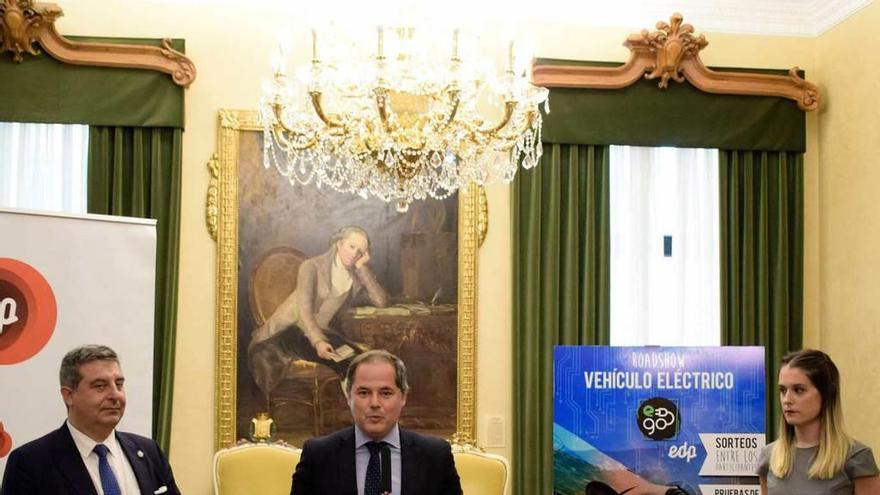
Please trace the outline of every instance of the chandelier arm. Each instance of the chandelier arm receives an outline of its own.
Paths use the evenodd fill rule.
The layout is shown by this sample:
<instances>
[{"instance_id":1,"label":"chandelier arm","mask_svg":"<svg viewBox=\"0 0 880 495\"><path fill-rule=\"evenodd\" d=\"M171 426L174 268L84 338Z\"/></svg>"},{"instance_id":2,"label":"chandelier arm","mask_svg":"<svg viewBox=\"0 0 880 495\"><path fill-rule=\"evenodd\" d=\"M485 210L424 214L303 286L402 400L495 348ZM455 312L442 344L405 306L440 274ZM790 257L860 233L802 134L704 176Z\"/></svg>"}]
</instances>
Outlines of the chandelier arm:
<instances>
[{"instance_id":1,"label":"chandelier arm","mask_svg":"<svg viewBox=\"0 0 880 495\"><path fill-rule=\"evenodd\" d=\"M280 120L272 125L271 132L274 140L280 144L281 148L287 151L292 149L298 151L309 149L315 146L317 139L313 136L305 144L297 144L292 140L287 138L285 134L287 133L299 136L300 134L289 128Z\"/></svg>"},{"instance_id":2,"label":"chandelier arm","mask_svg":"<svg viewBox=\"0 0 880 495\"><path fill-rule=\"evenodd\" d=\"M274 101L271 106L274 119L270 125L271 133L275 141L277 141L286 152L292 149L299 151L313 147L317 141L313 135L305 144L299 145L286 137L285 132L296 136L300 136L304 135L287 126L284 121L283 116L283 104Z\"/></svg>"},{"instance_id":3,"label":"chandelier arm","mask_svg":"<svg viewBox=\"0 0 880 495\"><path fill-rule=\"evenodd\" d=\"M520 128L513 127L507 130L509 131L508 135L499 135L500 138L507 140L514 141L528 129L532 127L534 123L537 114L534 110L530 110L526 112L526 120L525 118L523 124Z\"/></svg>"},{"instance_id":4,"label":"chandelier arm","mask_svg":"<svg viewBox=\"0 0 880 495\"><path fill-rule=\"evenodd\" d=\"M324 111L321 100L322 94L320 91L310 91L309 93L311 102L314 109L319 118L329 127L342 127L341 123L334 121L327 116Z\"/></svg>"},{"instance_id":5,"label":"chandelier arm","mask_svg":"<svg viewBox=\"0 0 880 495\"><path fill-rule=\"evenodd\" d=\"M476 128L475 131L480 134L495 134L506 126L510 121L513 115L516 105L516 101L505 101L505 113L501 121L494 126L486 128Z\"/></svg>"},{"instance_id":6,"label":"chandelier arm","mask_svg":"<svg viewBox=\"0 0 880 495\"><path fill-rule=\"evenodd\" d=\"M385 88L377 87L374 92L376 104L381 123L385 132L391 132L391 128L388 117L387 92Z\"/></svg>"},{"instance_id":7,"label":"chandelier arm","mask_svg":"<svg viewBox=\"0 0 880 495\"><path fill-rule=\"evenodd\" d=\"M442 127L447 128L451 125L454 120L460 106L460 90L456 89L449 89L447 93L449 97L452 102L448 117L445 120Z\"/></svg>"}]
</instances>

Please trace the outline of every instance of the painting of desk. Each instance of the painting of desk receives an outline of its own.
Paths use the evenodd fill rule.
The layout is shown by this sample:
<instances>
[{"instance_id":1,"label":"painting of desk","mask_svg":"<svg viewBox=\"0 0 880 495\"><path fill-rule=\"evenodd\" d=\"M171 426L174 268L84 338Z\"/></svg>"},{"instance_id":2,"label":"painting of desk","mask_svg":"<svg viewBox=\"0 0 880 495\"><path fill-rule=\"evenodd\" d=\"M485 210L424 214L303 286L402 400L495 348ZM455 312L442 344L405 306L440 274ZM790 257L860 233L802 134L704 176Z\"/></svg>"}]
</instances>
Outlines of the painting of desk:
<instances>
[{"instance_id":1,"label":"painting of desk","mask_svg":"<svg viewBox=\"0 0 880 495\"><path fill-rule=\"evenodd\" d=\"M456 306L447 303L434 306L401 304L386 308L364 307L353 308L339 315L333 325L364 349L384 349L400 357L406 365L410 391L400 420L403 427L449 439L455 432L457 366ZM313 424L316 420L319 432L330 432L352 424L351 416L338 379L329 368L321 367L326 371L317 386L321 389L314 396L320 403L317 408L303 407L297 398L304 394L303 383L292 380L284 380L273 394L271 413L275 420L279 437L298 444L316 434ZM310 418L309 414L319 414L319 418Z\"/></svg>"},{"instance_id":2,"label":"painting of desk","mask_svg":"<svg viewBox=\"0 0 880 495\"><path fill-rule=\"evenodd\" d=\"M340 326L345 335L353 340L364 343L367 347L384 349L400 357L407 366L410 390L401 419L402 426L448 438L455 432L457 349L457 338L456 334L457 314L455 305L438 305L434 307L421 305L412 308L422 311L412 311L402 305L389 308L357 308L341 316Z\"/></svg>"}]
</instances>

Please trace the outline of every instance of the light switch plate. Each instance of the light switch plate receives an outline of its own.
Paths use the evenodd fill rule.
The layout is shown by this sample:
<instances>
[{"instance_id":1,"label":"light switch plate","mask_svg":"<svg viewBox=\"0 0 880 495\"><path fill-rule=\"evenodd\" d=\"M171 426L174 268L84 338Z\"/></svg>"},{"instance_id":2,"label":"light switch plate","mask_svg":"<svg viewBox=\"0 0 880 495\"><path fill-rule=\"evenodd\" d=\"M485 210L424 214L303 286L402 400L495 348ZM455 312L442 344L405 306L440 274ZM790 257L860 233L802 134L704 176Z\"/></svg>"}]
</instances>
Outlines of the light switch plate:
<instances>
[{"instance_id":1,"label":"light switch plate","mask_svg":"<svg viewBox=\"0 0 880 495\"><path fill-rule=\"evenodd\" d=\"M497 448L501 448L506 446L505 437L505 424L504 417L500 415L491 415L486 417L486 435L484 447Z\"/></svg>"}]
</instances>

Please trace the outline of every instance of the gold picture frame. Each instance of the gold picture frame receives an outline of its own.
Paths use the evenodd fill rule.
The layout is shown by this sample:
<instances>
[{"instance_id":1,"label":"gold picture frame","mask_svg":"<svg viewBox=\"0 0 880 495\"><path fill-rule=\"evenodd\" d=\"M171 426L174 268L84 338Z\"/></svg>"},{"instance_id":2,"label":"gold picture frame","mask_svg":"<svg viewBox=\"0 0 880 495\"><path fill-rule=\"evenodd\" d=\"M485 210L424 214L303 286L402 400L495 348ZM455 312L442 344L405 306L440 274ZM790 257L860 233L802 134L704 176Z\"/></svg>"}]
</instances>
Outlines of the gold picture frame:
<instances>
[{"instance_id":1,"label":"gold picture frame","mask_svg":"<svg viewBox=\"0 0 880 495\"><path fill-rule=\"evenodd\" d=\"M217 247L216 292L216 396L215 449L233 446L241 438L247 436L247 432L241 431L237 408L237 391L239 376L239 331L238 327L240 299L239 260L239 206L240 195L239 186L242 139L250 133L263 133L257 110L219 110L218 121L218 149L207 165L211 176L206 197L206 226ZM451 436L452 441L463 444L475 444L475 381L477 278L477 251L485 236L487 228L487 200L482 188L472 187L458 193L457 214L457 256L458 273L457 286L455 395L455 431ZM284 180L276 171L268 169L259 172L276 175L279 182Z\"/></svg>"}]
</instances>

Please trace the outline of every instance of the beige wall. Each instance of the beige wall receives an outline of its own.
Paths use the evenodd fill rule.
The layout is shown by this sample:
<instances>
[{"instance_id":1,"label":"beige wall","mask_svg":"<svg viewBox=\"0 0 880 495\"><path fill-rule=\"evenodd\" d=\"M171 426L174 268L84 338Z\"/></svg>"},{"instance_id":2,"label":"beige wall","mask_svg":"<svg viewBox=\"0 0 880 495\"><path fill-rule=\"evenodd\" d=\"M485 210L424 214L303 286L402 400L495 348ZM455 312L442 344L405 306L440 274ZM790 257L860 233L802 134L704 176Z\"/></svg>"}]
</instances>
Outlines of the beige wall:
<instances>
[{"instance_id":1,"label":"beige wall","mask_svg":"<svg viewBox=\"0 0 880 495\"><path fill-rule=\"evenodd\" d=\"M208 176L205 164L215 150L216 115L219 108L256 108L261 82L268 72L268 55L276 32L284 25L293 32L306 27L294 11L279 12L270 7L245 9L242 3L120 1L116 0L69 0L61 4L66 14L58 24L63 34L136 37L185 37L188 53L198 68L198 77L186 97L186 131L184 135L180 294L171 460L180 485L187 494L210 494L214 419L214 317L215 247L204 227L204 205ZM485 417L498 414L505 419L507 447L495 450L509 457L511 400L510 284L510 212L507 186L496 186L489 189L490 213L489 234L480 254L477 417L478 441L484 441ZM849 328L866 329L868 324L851 325L847 315L870 315L870 296L877 292L863 264L847 263L851 255L824 242L822 246L834 271L845 270L846 288L857 281L858 293L831 286L821 295L833 301L819 306L819 206L818 129L816 115L808 116L806 266L806 314L807 342L812 345L826 344L834 351L858 357L870 351L845 350L862 334ZM826 158L843 171L832 178L826 166L820 179L832 183L823 190L823 209L842 203L840 219L821 221L841 239L834 246L855 246L858 261L871 261L870 243L878 234L847 224L876 218L867 208L852 212L867 198L871 180L858 183L864 171L843 158L868 158L870 129L862 129L861 147L851 151L832 147ZM798 65L811 77L816 71L816 43L815 39L718 35L707 34L710 44L704 56L707 65L782 68ZM621 44L627 35L644 26L630 26L619 29L588 29L572 26L551 26L532 33L541 57L623 61L628 54ZM819 53L840 51L853 36L827 36L821 40ZM838 328L835 338L819 335L820 309L829 314L820 322ZM867 95L874 78L863 78L857 90ZM861 106L862 127L866 127L870 105ZM852 186L860 193L844 199L842 193ZM849 110L833 106L827 113L832 116ZM868 35L868 20L863 21L860 28ZM860 425L867 431L867 410ZM871 405L880 406L875 390ZM295 52L304 60L304 47ZM877 9L870 11L876 25ZM858 382L868 385L868 376ZM858 107L853 97L849 106Z\"/></svg>"},{"instance_id":2,"label":"beige wall","mask_svg":"<svg viewBox=\"0 0 880 495\"><path fill-rule=\"evenodd\" d=\"M820 269L821 275L820 304L821 348L830 353L838 364L844 381L843 395L848 424L853 435L880 451L880 430L876 423L876 411L880 404L880 365L876 356L880 345L880 254L880 209L876 206L880 186L880 121L880 93L878 89L880 66L873 60L880 51L876 29L880 24L880 5L876 2L817 39L816 51L820 74L819 83L827 102L820 111L819 140L820 145L819 198L821 238L820 247Z\"/></svg>"}]
</instances>

